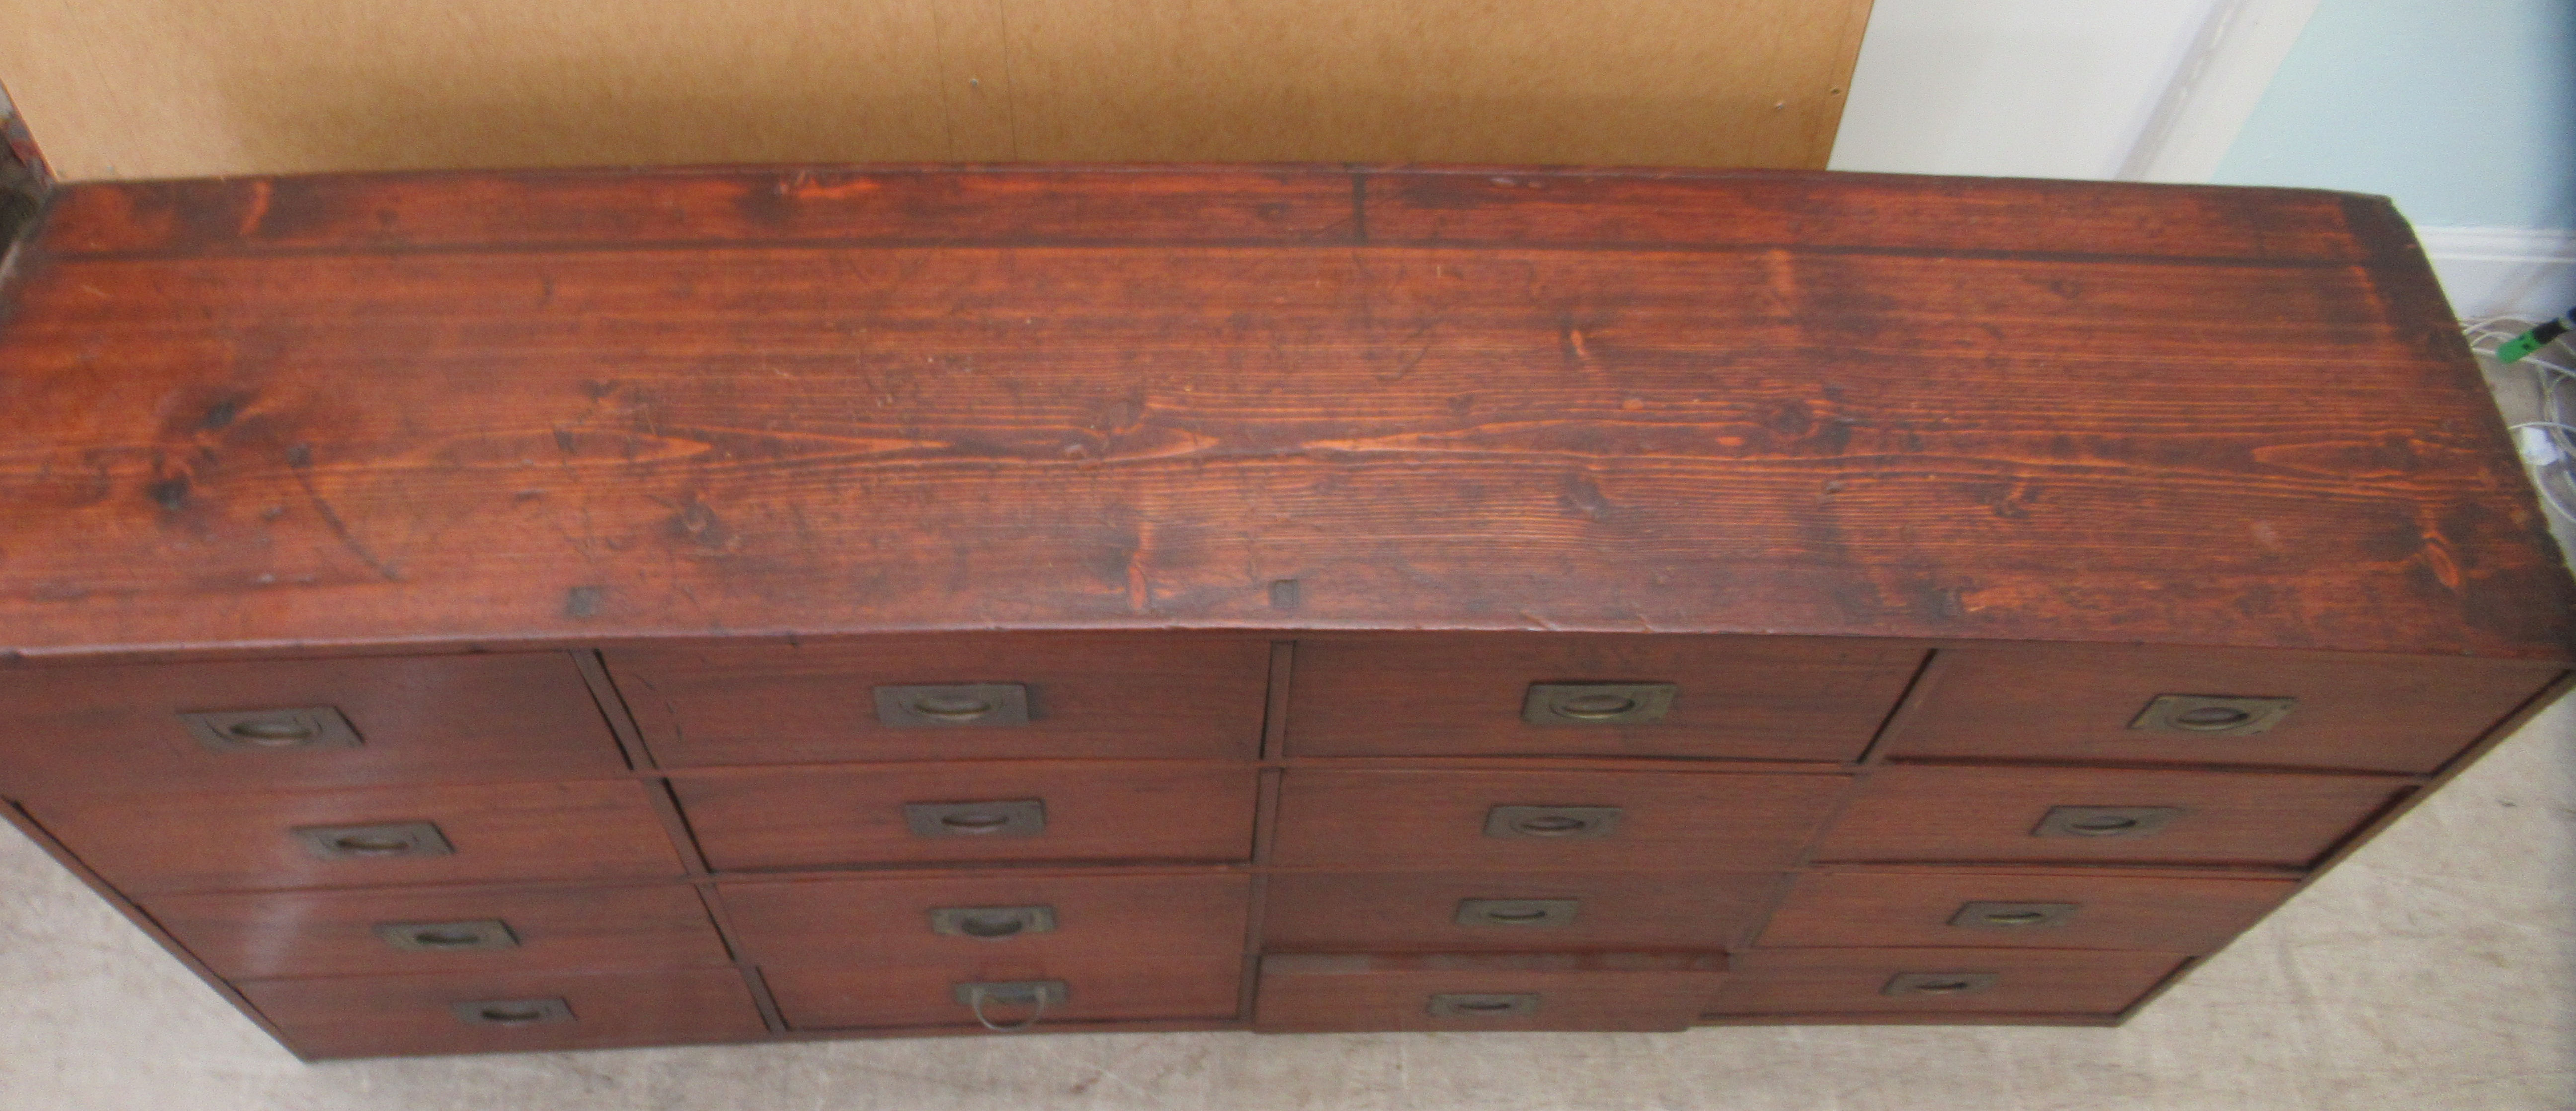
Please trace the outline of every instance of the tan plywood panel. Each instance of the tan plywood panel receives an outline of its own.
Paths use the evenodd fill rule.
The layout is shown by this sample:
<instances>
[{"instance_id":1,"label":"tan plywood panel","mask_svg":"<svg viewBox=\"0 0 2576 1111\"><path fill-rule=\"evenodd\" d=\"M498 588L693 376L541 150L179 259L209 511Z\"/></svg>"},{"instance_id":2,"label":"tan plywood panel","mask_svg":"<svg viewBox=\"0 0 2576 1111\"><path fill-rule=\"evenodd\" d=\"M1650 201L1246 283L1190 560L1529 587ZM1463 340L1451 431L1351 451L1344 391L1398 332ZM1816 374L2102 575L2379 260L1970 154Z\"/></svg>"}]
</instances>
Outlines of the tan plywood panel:
<instances>
[{"instance_id":1,"label":"tan plywood panel","mask_svg":"<svg viewBox=\"0 0 2576 1111\"><path fill-rule=\"evenodd\" d=\"M62 180L394 169L815 161L1427 161L1821 167L1828 152L1870 0L1616 0L1578 5L1512 0L770 0L750 5L681 0L443 0L267 0L255 5L183 0L0 0L0 77Z\"/></svg>"}]
</instances>

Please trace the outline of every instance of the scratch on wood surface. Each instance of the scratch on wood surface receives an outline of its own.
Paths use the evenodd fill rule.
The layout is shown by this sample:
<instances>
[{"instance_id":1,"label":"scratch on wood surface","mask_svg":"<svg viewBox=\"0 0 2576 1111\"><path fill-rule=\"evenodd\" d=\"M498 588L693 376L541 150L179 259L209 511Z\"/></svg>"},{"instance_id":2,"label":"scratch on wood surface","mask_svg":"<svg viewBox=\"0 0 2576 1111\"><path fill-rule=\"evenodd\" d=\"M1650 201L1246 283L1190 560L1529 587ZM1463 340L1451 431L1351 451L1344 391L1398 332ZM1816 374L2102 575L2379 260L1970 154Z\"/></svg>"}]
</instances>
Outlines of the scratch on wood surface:
<instances>
[{"instance_id":1,"label":"scratch on wood surface","mask_svg":"<svg viewBox=\"0 0 2576 1111\"><path fill-rule=\"evenodd\" d=\"M356 537L327 500L320 495L310 476L311 454L309 445L298 443L288 449L290 469L309 502L346 549L388 581L403 581L398 570L381 560Z\"/></svg>"}]
</instances>

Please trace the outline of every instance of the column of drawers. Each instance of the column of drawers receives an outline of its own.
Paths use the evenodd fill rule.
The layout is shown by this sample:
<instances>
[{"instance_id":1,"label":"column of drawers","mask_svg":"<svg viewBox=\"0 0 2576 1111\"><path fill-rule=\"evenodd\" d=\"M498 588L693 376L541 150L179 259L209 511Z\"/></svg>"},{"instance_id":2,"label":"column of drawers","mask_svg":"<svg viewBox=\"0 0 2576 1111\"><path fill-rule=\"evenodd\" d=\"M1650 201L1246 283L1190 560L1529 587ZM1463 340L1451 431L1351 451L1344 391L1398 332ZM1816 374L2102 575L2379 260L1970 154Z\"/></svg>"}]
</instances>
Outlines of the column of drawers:
<instances>
[{"instance_id":1,"label":"column of drawers","mask_svg":"<svg viewBox=\"0 0 2576 1111\"><path fill-rule=\"evenodd\" d=\"M670 778L733 936L792 1030L1068 1027L1102 1022L1235 1020L1241 1005L1261 741L1272 651L1267 637L1176 635L993 635L887 638L808 645L693 645L608 650L604 659L658 765Z\"/></svg>"},{"instance_id":2,"label":"column of drawers","mask_svg":"<svg viewBox=\"0 0 2576 1111\"><path fill-rule=\"evenodd\" d=\"M655 787L634 777L573 658L565 652L23 668L0 673L0 696L17 718L0 762L0 792L237 991L300 1052L310 1057L584 1047L758 1038L767 1030L650 799Z\"/></svg>"}]
</instances>

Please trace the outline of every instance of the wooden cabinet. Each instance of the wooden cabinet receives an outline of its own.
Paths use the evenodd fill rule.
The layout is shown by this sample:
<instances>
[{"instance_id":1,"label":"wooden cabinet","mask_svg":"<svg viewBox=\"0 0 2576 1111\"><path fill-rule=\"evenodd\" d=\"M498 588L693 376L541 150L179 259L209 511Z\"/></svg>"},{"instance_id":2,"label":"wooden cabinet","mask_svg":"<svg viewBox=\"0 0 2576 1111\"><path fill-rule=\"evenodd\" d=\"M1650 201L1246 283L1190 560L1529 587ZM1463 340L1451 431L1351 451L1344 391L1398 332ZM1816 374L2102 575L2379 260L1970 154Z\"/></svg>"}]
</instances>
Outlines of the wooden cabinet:
<instances>
[{"instance_id":1,"label":"wooden cabinet","mask_svg":"<svg viewBox=\"0 0 2576 1111\"><path fill-rule=\"evenodd\" d=\"M59 192L0 284L0 807L301 1055L320 1057L1059 1030L1674 1030L1700 1022L2119 1022L2568 686L2571 589L2430 273L2386 202L2317 192L1793 174L1272 167L467 174L79 185Z\"/></svg>"}]
</instances>

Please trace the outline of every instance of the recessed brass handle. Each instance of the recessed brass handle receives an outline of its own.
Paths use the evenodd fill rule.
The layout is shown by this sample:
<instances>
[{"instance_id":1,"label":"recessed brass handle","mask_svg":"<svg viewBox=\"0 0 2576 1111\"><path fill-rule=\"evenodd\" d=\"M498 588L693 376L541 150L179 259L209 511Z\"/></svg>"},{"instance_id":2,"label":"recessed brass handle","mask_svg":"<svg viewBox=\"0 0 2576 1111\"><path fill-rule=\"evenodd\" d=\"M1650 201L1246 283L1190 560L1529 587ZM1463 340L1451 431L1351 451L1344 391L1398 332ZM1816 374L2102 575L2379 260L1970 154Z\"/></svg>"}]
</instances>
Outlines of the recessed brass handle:
<instances>
[{"instance_id":1,"label":"recessed brass handle","mask_svg":"<svg viewBox=\"0 0 2576 1111\"><path fill-rule=\"evenodd\" d=\"M2266 732L2283 722L2296 706L2297 699L2288 697L2163 694L2155 696L2130 722L2130 730L2219 736L2248 736Z\"/></svg>"},{"instance_id":2,"label":"recessed brass handle","mask_svg":"<svg viewBox=\"0 0 2576 1111\"><path fill-rule=\"evenodd\" d=\"M907 827L917 837L1018 837L1037 836L1044 832L1046 821L1043 799L954 803L916 803L903 806Z\"/></svg>"},{"instance_id":3,"label":"recessed brass handle","mask_svg":"<svg viewBox=\"0 0 2576 1111\"><path fill-rule=\"evenodd\" d=\"M401 822L358 826L323 826L294 828L288 832L316 857L327 860L355 860L450 855L455 850L435 824L428 822Z\"/></svg>"},{"instance_id":4,"label":"recessed brass handle","mask_svg":"<svg viewBox=\"0 0 2576 1111\"><path fill-rule=\"evenodd\" d=\"M1536 1013L1542 1004L1542 995L1538 993L1437 993L1429 996L1426 1009L1430 1015L1437 1017L1489 1018L1524 1016Z\"/></svg>"},{"instance_id":5,"label":"recessed brass handle","mask_svg":"<svg viewBox=\"0 0 2576 1111\"><path fill-rule=\"evenodd\" d=\"M336 708L325 706L255 710L186 712L178 715L194 739L204 747L221 752L281 751L361 747L359 736Z\"/></svg>"},{"instance_id":6,"label":"recessed brass handle","mask_svg":"<svg viewBox=\"0 0 2576 1111\"><path fill-rule=\"evenodd\" d=\"M1568 926L1574 921L1580 903L1574 899L1464 899L1458 905L1454 919L1459 925L1534 928L1552 928Z\"/></svg>"},{"instance_id":7,"label":"recessed brass handle","mask_svg":"<svg viewBox=\"0 0 2576 1111\"><path fill-rule=\"evenodd\" d=\"M1676 685L1668 683L1535 683L1528 688L1523 709L1524 720L1535 725L1581 726L1650 724L1663 718L1668 712L1675 697Z\"/></svg>"},{"instance_id":8,"label":"recessed brass handle","mask_svg":"<svg viewBox=\"0 0 2576 1111\"><path fill-rule=\"evenodd\" d=\"M521 1026L547 1023L576 1021L576 1017L566 1000L560 997L542 998L464 1001L451 1004L451 1011L459 1021L469 1025Z\"/></svg>"},{"instance_id":9,"label":"recessed brass handle","mask_svg":"<svg viewBox=\"0 0 2576 1111\"><path fill-rule=\"evenodd\" d=\"M967 1006L980 1025L998 1032L1013 1032L1027 1029L1036 1024L1049 1008L1062 1008L1069 1000L1069 986L1062 980L1040 981L972 982L955 984L952 989L955 1000ZM1030 1008L1029 1016L1017 1022L1006 1024L996 1023L986 1013L987 1004Z\"/></svg>"},{"instance_id":10,"label":"recessed brass handle","mask_svg":"<svg viewBox=\"0 0 2576 1111\"><path fill-rule=\"evenodd\" d=\"M2080 905L2072 903L1976 901L1963 904L1947 923L1955 927L2002 929L2024 929L2065 925L2073 916Z\"/></svg>"},{"instance_id":11,"label":"recessed brass handle","mask_svg":"<svg viewBox=\"0 0 2576 1111\"><path fill-rule=\"evenodd\" d=\"M2186 813L2181 807L2115 807L2061 806L2050 809L2032 832L2033 836L2110 838L2145 837L2161 830Z\"/></svg>"},{"instance_id":12,"label":"recessed brass handle","mask_svg":"<svg viewBox=\"0 0 2576 1111\"><path fill-rule=\"evenodd\" d=\"M1030 720L1028 688L1024 684L1008 683L879 686L872 689L880 723L892 727L998 727L1027 725Z\"/></svg>"},{"instance_id":13,"label":"recessed brass handle","mask_svg":"<svg viewBox=\"0 0 2576 1111\"><path fill-rule=\"evenodd\" d=\"M373 933L388 945L398 950L421 952L463 952L515 948L520 944L515 933L501 918L439 922L410 922L380 923L372 927Z\"/></svg>"},{"instance_id":14,"label":"recessed brass handle","mask_svg":"<svg viewBox=\"0 0 2576 1111\"><path fill-rule=\"evenodd\" d=\"M929 914L932 931L939 934L989 940L1001 940L1026 934L1050 932L1056 929L1056 914L1052 905L933 908Z\"/></svg>"},{"instance_id":15,"label":"recessed brass handle","mask_svg":"<svg viewBox=\"0 0 2576 1111\"><path fill-rule=\"evenodd\" d=\"M1883 985L1881 993L1891 996L1954 996L1980 993L1992 989L2000 979L1999 974L1983 972L1930 972L1926 973L1898 973Z\"/></svg>"},{"instance_id":16,"label":"recessed brass handle","mask_svg":"<svg viewBox=\"0 0 2576 1111\"><path fill-rule=\"evenodd\" d=\"M1567 839L1604 838L1612 836L1622 815L1620 808L1596 806L1540 806L1507 805L1490 808L1484 831L1490 837Z\"/></svg>"}]
</instances>

